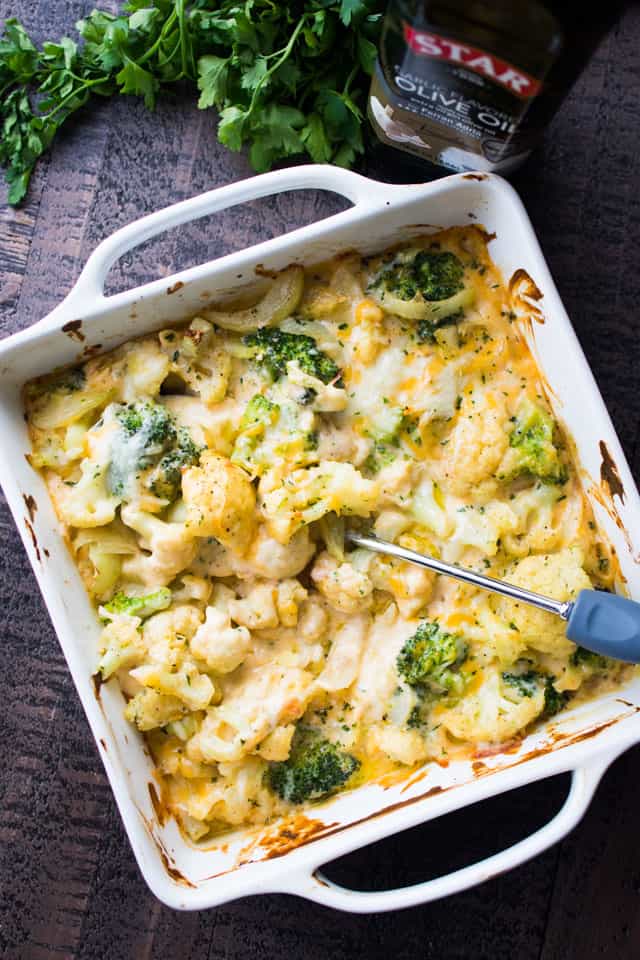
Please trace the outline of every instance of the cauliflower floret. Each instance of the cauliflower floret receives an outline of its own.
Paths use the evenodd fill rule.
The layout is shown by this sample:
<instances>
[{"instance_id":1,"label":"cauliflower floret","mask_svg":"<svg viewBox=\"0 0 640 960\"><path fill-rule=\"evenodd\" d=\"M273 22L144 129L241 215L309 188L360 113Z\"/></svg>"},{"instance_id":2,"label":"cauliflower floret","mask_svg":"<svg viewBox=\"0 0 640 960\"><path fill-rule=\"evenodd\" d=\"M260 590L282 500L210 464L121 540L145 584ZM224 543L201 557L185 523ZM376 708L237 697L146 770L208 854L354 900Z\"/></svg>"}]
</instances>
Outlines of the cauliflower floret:
<instances>
[{"instance_id":1,"label":"cauliflower floret","mask_svg":"<svg viewBox=\"0 0 640 960\"><path fill-rule=\"evenodd\" d=\"M188 778L178 773L168 778L166 786L168 799L171 809L176 812L181 824L192 839L197 840L207 834L210 828L210 824L206 823L207 818L213 817L213 809L220 799L221 790L217 778Z\"/></svg>"},{"instance_id":2,"label":"cauliflower floret","mask_svg":"<svg viewBox=\"0 0 640 960\"><path fill-rule=\"evenodd\" d=\"M246 555L240 557L215 540L201 540L198 545L197 555L191 567L196 575L220 578L234 575L241 580L251 580L257 577L267 579L272 577L287 578L297 575L305 568L317 548L310 538L308 528L301 528L286 546L269 536L265 525L260 525L256 536L252 542Z\"/></svg>"},{"instance_id":3,"label":"cauliflower floret","mask_svg":"<svg viewBox=\"0 0 640 960\"><path fill-rule=\"evenodd\" d=\"M463 496L467 494L478 484L492 477L501 461L508 446L508 422L504 402L493 393L487 392L482 399L477 395L465 397L460 417L446 448L445 476L448 487L454 494Z\"/></svg>"},{"instance_id":4,"label":"cauliflower floret","mask_svg":"<svg viewBox=\"0 0 640 960\"><path fill-rule=\"evenodd\" d=\"M380 504L403 507L407 505L410 501L413 490L414 461L407 459L395 459L394 461L381 469L376 476L380 489Z\"/></svg>"},{"instance_id":5,"label":"cauliflower floret","mask_svg":"<svg viewBox=\"0 0 640 960\"><path fill-rule=\"evenodd\" d=\"M238 763L218 765L218 778L212 782L208 780L189 780L174 776L168 782L168 798L171 809L176 811L182 825L195 840L207 833L211 825L205 821L223 822L231 824L262 823L268 821L276 804L276 799L263 781L267 763L259 757L246 757Z\"/></svg>"},{"instance_id":6,"label":"cauliflower floret","mask_svg":"<svg viewBox=\"0 0 640 960\"><path fill-rule=\"evenodd\" d=\"M299 614L299 607L305 600L308 594L306 589L295 579L291 578L286 580L280 581L277 585L276 604L279 620L281 625L287 627L297 626Z\"/></svg>"},{"instance_id":7,"label":"cauliflower floret","mask_svg":"<svg viewBox=\"0 0 640 960\"><path fill-rule=\"evenodd\" d=\"M200 626L190 642L191 652L196 658L205 662L208 669L223 674L232 672L244 661L251 647L251 634L245 626L232 627L229 613L216 606L207 607L205 622Z\"/></svg>"},{"instance_id":8,"label":"cauliflower floret","mask_svg":"<svg viewBox=\"0 0 640 960\"><path fill-rule=\"evenodd\" d=\"M332 557L327 552L323 552L318 557L311 572L312 580L321 594L325 597L332 607L344 613L350 613L370 607L372 600L373 584L365 570L358 569L351 561L345 561L341 563ZM356 552L356 560L361 555Z\"/></svg>"},{"instance_id":9,"label":"cauliflower floret","mask_svg":"<svg viewBox=\"0 0 640 960\"><path fill-rule=\"evenodd\" d=\"M192 536L213 536L231 550L241 555L246 553L256 530L255 491L245 472L225 458L208 452L201 456L200 465L189 468L183 474L182 483L183 495L187 510L187 525Z\"/></svg>"},{"instance_id":10,"label":"cauliflower floret","mask_svg":"<svg viewBox=\"0 0 640 960\"><path fill-rule=\"evenodd\" d=\"M181 586L174 586L172 592L174 602L179 603L193 601L206 604L210 597L212 590L212 584L210 580L186 574L182 574L179 579Z\"/></svg>"},{"instance_id":11,"label":"cauliflower floret","mask_svg":"<svg viewBox=\"0 0 640 960\"><path fill-rule=\"evenodd\" d=\"M517 529L519 522L518 518L508 504L500 502L494 502L481 507L467 506L458 510L456 514L456 524L455 529L450 538L453 542L466 546L478 547L484 555L492 557L496 555L500 541L506 535Z\"/></svg>"},{"instance_id":12,"label":"cauliflower floret","mask_svg":"<svg viewBox=\"0 0 640 960\"><path fill-rule=\"evenodd\" d=\"M239 763L219 763L218 768L219 776L218 785L220 800L217 806L213 808L212 813L216 818L220 818L232 824L239 824L248 822L263 823L268 821L275 807L276 799L265 783L266 762L258 757L246 757Z\"/></svg>"},{"instance_id":13,"label":"cauliflower floret","mask_svg":"<svg viewBox=\"0 0 640 960\"><path fill-rule=\"evenodd\" d=\"M120 498L112 494L107 485L107 475L109 466L111 441L117 425L107 411L97 426L86 432L84 442L88 455L80 464L80 477L75 481L65 481L57 474L48 471L47 478L50 493L59 515L65 523L78 528L92 528L106 525L114 520L116 509L120 502Z\"/></svg>"},{"instance_id":14,"label":"cauliflower floret","mask_svg":"<svg viewBox=\"0 0 640 960\"><path fill-rule=\"evenodd\" d=\"M455 522L452 510L448 510L445 498L440 486L429 477L424 477L415 489L411 507L411 512L417 521L443 539L449 539L455 527Z\"/></svg>"},{"instance_id":15,"label":"cauliflower floret","mask_svg":"<svg viewBox=\"0 0 640 960\"><path fill-rule=\"evenodd\" d=\"M395 762L411 766L426 758L428 754L424 739L417 730L403 730L395 726L388 724L379 723L372 726L369 730L367 736L367 751L373 753L378 752L385 755Z\"/></svg>"},{"instance_id":16,"label":"cauliflower floret","mask_svg":"<svg viewBox=\"0 0 640 960\"><path fill-rule=\"evenodd\" d=\"M165 522L157 517L139 510L134 504L127 504L121 508L121 517L124 524L137 532L140 537L140 545L147 553L125 558L122 566L124 577L149 586L165 586L181 571L188 567L195 555L196 547L191 538L191 531L187 529L185 524Z\"/></svg>"},{"instance_id":17,"label":"cauliflower floret","mask_svg":"<svg viewBox=\"0 0 640 960\"><path fill-rule=\"evenodd\" d=\"M160 735L149 734L149 742L158 771L162 774L183 777L188 780L195 780L206 777L209 781L215 780L216 770L214 766L193 761L184 753L184 740L173 735L173 728L179 728L186 721L178 720L167 725ZM198 713L191 713L184 720L200 716Z\"/></svg>"},{"instance_id":18,"label":"cauliflower floret","mask_svg":"<svg viewBox=\"0 0 640 960\"><path fill-rule=\"evenodd\" d=\"M552 484L538 483L532 488L521 491L510 502L509 506L518 518L519 524L514 533L505 533L502 538L502 546L505 553L515 557L525 557L534 552L550 552L559 547L562 543L573 542L580 526L583 504L581 496L566 498L565 488ZM556 506L560 498L562 502L560 506Z\"/></svg>"},{"instance_id":19,"label":"cauliflower floret","mask_svg":"<svg viewBox=\"0 0 640 960\"><path fill-rule=\"evenodd\" d=\"M123 345L121 349L124 360L122 376L118 378L119 398L123 403L131 403L139 401L145 397L155 397L159 394L161 386L169 372L169 362L167 357L161 350L159 345L155 339L149 338Z\"/></svg>"},{"instance_id":20,"label":"cauliflower floret","mask_svg":"<svg viewBox=\"0 0 640 960\"><path fill-rule=\"evenodd\" d=\"M229 604L229 612L232 619L237 623L251 629L265 629L278 627L279 618L276 606L276 586L274 582L254 584L242 599L232 600Z\"/></svg>"},{"instance_id":21,"label":"cauliflower floret","mask_svg":"<svg viewBox=\"0 0 640 960\"><path fill-rule=\"evenodd\" d=\"M201 710L206 708L210 703L220 699L220 694L210 677L199 672L194 663L183 662L180 669L173 669L166 665L154 663L142 665L131 670L129 675L143 686L166 696L174 697L183 702L189 710Z\"/></svg>"},{"instance_id":22,"label":"cauliflower floret","mask_svg":"<svg viewBox=\"0 0 640 960\"><path fill-rule=\"evenodd\" d=\"M389 344L389 337L385 334L384 325L384 314L381 308L370 298L365 298L355 305L354 323L349 335L349 350L352 363L356 361L366 365L373 363L381 349Z\"/></svg>"},{"instance_id":23,"label":"cauliflower floret","mask_svg":"<svg viewBox=\"0 0 640 960\"><path fill-rule=\"evenodd\" d=\"M348 427L340 428L325 420L318 431L317 459L323 461L328 460L347 461L358 467L362 465L371 452L372 443L369 438L356 434Z\"/></svg>"},{"instance_id":24,"label":"cauliflower floret","mask_svg":"<svg viewBox=\"0 0 640 960\"><path fill-rule=\"evenodd\" d=\"M125 709L124 716L130 722L135 724L140 731L145 731L164 726L168 723L180 719L188 710L186 704L176 696L168 696L150 688L146 688L132 698Z\"/></svg>"},{"instance_id":25,"label":"cauliflower floret","mask_svg":"<svg viewBox=\"0 0 640 960\"><path fill-rule=\"evenodd\" d=\"M370 618L363 613L350 619L339 628L334 637L331 648L328 654L325 666L318 678L317 683L320 688L329 692L345 690L352 685L356 678L366 638L370 624Z\"/></svg>"},{"instance_id":26,"label":"cauliflower floret","mask_svg":"<svg viewBox=\"0 0 640 960\"><path fill-rule=\"evenodd\" d=\"M169 371L169 364L167 358L160 349L155 337L151 336L124 344L110 354L99 356L87 362L84 368L85 372L87 387L94 396L100 391L108 391L112 399L126 403L137 401L145 397L156 397Z\"/></svg>"},{"instance_id":27,"label":"cauliflower floret","mask_svg":"<svg viewBox=\"0 0 640 960\"><path fill-rule=\"evenodd\" d=\"M212 538L198 540L196 554L189 568L197 577L223 578L232 576L235 571L235 564L240 560L220 543Z\"/></svg>"},{"instance_id":28,"label":"cauliflower floret","mask_svg":"<svg viewBox=\"0 0 640 960\"><path fill-rule=\"evenodd\" d=\"M340 515L355 515L367 517L375 508L378 495L378 484L374 481L365 479L350 463L326 461L314 467L296 470L284 478L278 487L269 491L264 490L261 483L261 508L266 519L269 532L282 543L286 544L300 527L310 523L333 511Z\"/></svg>"},{"instance_id":29,"label":"cauliflower floret","mask_svg":"<svg viewBox=\"0 0 640 960\"><path fill-rule=\"evenodd\" d=\"M308 643L321 639L326 632L329 620L327 612L318 600L313 596L304 601L299 610L299 616L297 624L297 632L300 638Z\"/></svg>"},{"instance_id":30,"label":"cauliflower floret","mask_svg":"<svg viewBox=\"0 0 640 960\"><path fill-rule=\"evenodd\" d=\"M498 666L483 669L480 684L476 690L466 695L453 707L437 706L432 713L434 723L442 724L454 737L474 743L485 742L500 742L512 738L536 719L543 711L545 704L544 686L540 686L523 695L514 687L503 681Z\"/></svg>"},{"instance_id":31,"label":"cauliflower floret","mask_svg":"<svg viewBox=\"0 0 640 960\"><path fill-rule=\"evenodd\" d=\"M205 407L199 398L179 395L164 397L164 405L170 412L180 427L187 429L194 442L200 447L205 446L217 453L226 456L231 454L242 415L242 405L238 400L229 397L211 408Z\"/></svg>"},{"instance_id":32,"label":"cauliflower floret","mask_svg":"<svg viewBox=\"0 0 640 960\"><path fill-rule=\"evenodd\" d=\"M382 539L393 541L412 525L412 518L405 513L397 509L383 509L378 514L374 522L373 531L376 536Z\"/></svg>"},{"instance_id":33,"label":"cauliflower floret","mask_svg":"<svg viewBox=\"0 0 640 960\"><path fill-rule=\"evenodd\" d=\"M156 663L173 666L177 665L187 650L187 641L196 633L201 623L202 615L198 607L188 604L181 604L154 614L145 621L142 630L145 646L147 650L149 659Z\"/></svg>"},{"instance_id":34,"label":"cauliflower floret","mask_svg":"<svg viewBox=\"0 0 640 960\"><path fill-rule=\"evenodd\" d=\"M306 671L298 668L284 668L280 665L272 664L244 672L243 681L227 694L223 704L208 710L200 730L187 744L188 755L193 759L208 762L236 761L252 751L278 726L295 721L303 714L313 690L313 676Z\"/></svg>"},{"instance_id":35,"label":"cauliflower floret","mask_svg":"<svg viewBox=\"0 0 640 960\"><path fill-rule=\"evenodd\" d=\"M182 333L172 330L162 331L159 335L160 347L168 358L170 372L179 377L202 402L208 405L213 405L223 400L226 394L232 367L231 357L223 348L213 346L214 332L213 324L196 316Z\"/></svg>"},{"instance_id":36,"label":"cauliflower floret","mask_svg":"<svg viewBox=\"0 0 640 960\"><path fill-rule=\"evenodd\" d=\"M374 588L388 591L394 597L402 618L409 619L415 616L430 600L433 590L436 574L418 566L389 557L373 555L367 572Z\"/></svg>"},{"instance_id":37,"label":"cauliflower floret","mask_svg":"<svg viewBox=\"0 0 640 960\"><path fill-rule=\"evenodd\" d=\"M592 588L591 580L583 568L583 553L578 547L564 549L554 554L532 555L514 564L505 573L505 579L513 584L559 600L574 599L581 590ZM541 652L569 656L576 646L566 638L564 621L555 615L515 601L501 598L493 601L500 616L507 622L513 623L519 632L523 644Z\"/></svg>"},{"instance_id":38,"label":"cauliflower floret","mask_svg":"<svg viewBox=\"0 0 640 960\"><path fill-rule=\"evenodd\" d=\"M292 469L318 461L316 446L316 417L309 405L301 405L288 397L279 384L270 389L268 397L260 393L254 395L245 408L231 456L232 462L242 467L252 478L263 475L269 471L277 470L281 475Z\"/></svg>"},{"instance_id":39,"label":"cauliflower floret","mask_svg":"<svg viewBox=\"0 0 640 960\"><path fill-rule=\"evenodd\" d=\"M142 661L147 651L139 630L142 621L139 617L122 614L115 614L101 632L99 643L101 658L98 665L98 670L104 680L108 679L113 673L122 668L127 668Z\"/></svg>"},{"instance_id":40,"label":"cauliflower floret","mask_svg":"<svg viewBox=\"0 0 640 960\"><path fill-rule=\"evenodd\" d=\"M281 579L294 577L305 568L313 555L316 548L310 538L308 529L304 527L294 534L290 541L285 545L271 536L264 525L260 525L257 534L246 555L241 559L232 558L232 570L241 580L257 576L267 578L273 577Z\"/></svg>"},{"instance_id":41,"label":"cauliflower floret","mask_svg":"<svg viewBox=\"0 0 640 960\"><path fill-rule=\"evenodd\" d=\"M288 724L284 726L276 727L262 742L255 752L264 759L270 762L282 762L288 759L291 751L291 743L296 729L295 724Z\"/></svg>"},{"instance_id":42,"label":"cauliflower floret","mask_svg":"<svg viewBox=\"0 0 640 960\"><path fill-rule=\"evenodd\" d=\"M471 608L472 614L464 627L465 637L472 642L474 658L482 665L496 660L504 667L514 663L524 652L526 645L513 621L506 622L502 617L498 616L487 601L486 595L481 595L475 599Z\"/></svg>"},{"instance_id":43,"label":"cauliflower floret","mask_svg":"<svg viewBox=\"0 0 640 960\"><path fill-rule=\"evenodd\" d=\"M241 583L239 589L243 596L239 599L230 600L228 608L232 620L251 629L273 629L280 625L291 627L296 625L298 618L298 606L307 597L307 592L296 579L288 579L283 581L268 581L255 584L246 589Z\"/></svg>"}]
</instances>

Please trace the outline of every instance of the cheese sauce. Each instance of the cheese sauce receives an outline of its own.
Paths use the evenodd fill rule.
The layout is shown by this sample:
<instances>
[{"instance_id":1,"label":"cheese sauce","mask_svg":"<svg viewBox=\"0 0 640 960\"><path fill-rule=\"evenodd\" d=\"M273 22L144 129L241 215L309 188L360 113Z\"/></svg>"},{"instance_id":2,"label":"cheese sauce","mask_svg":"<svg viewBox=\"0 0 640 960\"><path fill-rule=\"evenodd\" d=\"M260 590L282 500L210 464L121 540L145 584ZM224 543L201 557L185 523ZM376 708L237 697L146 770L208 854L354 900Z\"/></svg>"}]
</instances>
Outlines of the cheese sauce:
<instances>
[{"instance_id":1,"label":"cheese sauce","mask_svg":"<svg viewBox=\"0 0 640 960\"><path fill-rule=\"evenodd\" d=\"M75 368L28 384L24 392L35 468L43 472L65 535L103 626L96 664L103 680L118 681L127 699L126 716L146 737L164 784L166 805L194 841L240 824L258 824L336 790L431 761L442 763L524 734L531 725L625 677L626 667L574 648L558 619L412 566L344 546L345 522L401 544L565 600L589 585L614 590L618 576L616 558L596 527L565 437L552 415L538 370L524 338L519 311L487 251L488 236L476 226L442 231L367 260L351 254L307 271L294 266L277 275L261 301L240 311L210 307L185 325L140 338Z\"/></svg>"}]
</instances>

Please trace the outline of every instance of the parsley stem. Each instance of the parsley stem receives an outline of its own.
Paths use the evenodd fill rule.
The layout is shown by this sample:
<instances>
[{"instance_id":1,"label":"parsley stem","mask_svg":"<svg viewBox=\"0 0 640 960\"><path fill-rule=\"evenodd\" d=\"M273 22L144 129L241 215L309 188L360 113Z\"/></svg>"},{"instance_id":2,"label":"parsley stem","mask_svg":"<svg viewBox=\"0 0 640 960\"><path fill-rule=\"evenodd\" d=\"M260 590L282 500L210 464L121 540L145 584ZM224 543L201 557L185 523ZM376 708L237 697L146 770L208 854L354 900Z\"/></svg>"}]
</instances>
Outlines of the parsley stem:
<instances>
[{"instance_id":1,"label":"parsley stem","mask_svg":"<svg viewBox=\"0 0 640 960\"><path fill-rule=\"evenodd\" d=\"M103 83L109 78L107 76L103 76L90 81L83 81L82 87L74 89L67 94L53 110L48 113L43 115L42 119L50 120L65 106L67 102L75 97L82 95L82 93L87 92L90 88Z\"/></svg>"},{"instance_id":2,"label":"parsley stem","mask_svg":"<svg viewBox=\"0 0 640 960\"><path fill-rule=\"evenodd\" d=\"M301 17L286 46L283 48L282 55L265 73L256 85L247 112L247 117L251 114L256 104L258 95L262 87L269 77L287 60L291 53L298 37L307 19L306 14Z\"/></svg>"},{"instance_id":3,"label":"parsley stem","mask_svg":"<svg viewBox=\"0 0 640 960\"><path fill-rule=\"evenodd\" d=\"M165 22L158 36L150 48L136 62L139 66L145 63L154 55L165 38L167 33L173 26L177 18L176 10L174 9Z\"/></svg>"},{"instance_id":4,"label":"parsley stem","mask_svg":"<svg viewBox=\"0 0 640 960\"><path fill-rule=\"evenodd\" d=\"M177 14L179 29L179 42L181 58L181 75L184 77L188 76L187 69L186 30L184 20L184 0L175 0L175 9Z\"/></svg>"},{"instance_id":5,"label":"parsley stem","mask_svg":"<svg viewBox=\"0 0 640 960\"><path fill-rule=\"evenodd\" d=\"M347 78L345 85L343 89L343 95L346 96L349 94L350 87L353 80L359 71L359 66L356 62L353 67Z\"/></svg>"}]
</instances>

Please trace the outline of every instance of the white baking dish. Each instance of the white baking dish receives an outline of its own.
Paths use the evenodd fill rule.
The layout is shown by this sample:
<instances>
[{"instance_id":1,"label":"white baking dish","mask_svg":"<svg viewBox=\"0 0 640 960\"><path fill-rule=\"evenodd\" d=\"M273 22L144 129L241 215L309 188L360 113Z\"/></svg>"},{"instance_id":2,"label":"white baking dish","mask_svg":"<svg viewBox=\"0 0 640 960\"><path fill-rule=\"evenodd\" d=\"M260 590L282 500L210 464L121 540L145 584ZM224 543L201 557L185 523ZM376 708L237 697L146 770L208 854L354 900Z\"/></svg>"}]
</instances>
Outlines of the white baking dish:
<instances>
[{"instance_id":1,"label":"white baking dish","mask_svg":"<svg viewBox=\"0 0 640 960\"><path fill-rule=\"evenodd\" d=\"M640 681L570 712L527 737L517 751L442 767L430 765L395 784L371 784L308 808L303 815L257 830L237 832L202 850L186 842L171 819L164 823L150 760L141 738L122 718L123 701L115 680L96 691L91 678L96 662L98 623L58 529L44 484L25 459L29 446L19 391L26 380L100 348L109 349L124 340L193 314L201 304L246 285L255 275L256 265L278 270L293 261L317 262L347 249L371 252L430 229L474 222L497 234L489 249L508 280L518 270L525 286L531 276L532 320L527 326L557 415L574 437L598 519L616 548L631 597L640 598L640 510L637 490L599 393L557 293L522 204L512 188L499 177L483 174L456 175L424 186L386 186L326 165L287 169L217 189L144 218L122 229L97 247L68 298L45 319L0 344L0 429L3 439L0 478L61 643L100 752L141 871L156 896L173 908L207 908L242 895L287 891L341 909L364 912L406 907L459 891L530 858L564 836L582 816L607 765L640 737ZM403 889L371 893L342 889L320 876L319 866L358 847L479 800L562 771L572 771L572 787L561 811L545 827L503 852L451 874ZM340 193L354 203L349 210L265 243L113 297L103 296L104 278L116 258L163 230L257 197L307 187Z\"/></svg>"}]
</instances>

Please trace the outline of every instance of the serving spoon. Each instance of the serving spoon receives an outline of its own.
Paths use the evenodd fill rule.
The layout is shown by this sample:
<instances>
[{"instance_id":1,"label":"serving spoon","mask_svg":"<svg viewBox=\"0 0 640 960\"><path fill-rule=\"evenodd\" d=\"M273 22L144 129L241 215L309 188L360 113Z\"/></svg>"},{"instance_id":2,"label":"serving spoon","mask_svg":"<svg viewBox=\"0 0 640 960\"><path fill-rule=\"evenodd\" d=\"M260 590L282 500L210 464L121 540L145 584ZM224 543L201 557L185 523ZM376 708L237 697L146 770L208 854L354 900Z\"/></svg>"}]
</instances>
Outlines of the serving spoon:
<instances>
[{"instance_id":1,"label":"serving spoon","mask_svg":"<svg viewBox=\"0 0 640 960\"><path fill-rule=\"evenodd\" d=\"M640 604L625 597L603 591L583 589L574 600L560 601L456 565L452 565L381 539L347 530L344 536L353 544L371 551L391 556L457 579L475 586L533 606L558 616L567 623L566 632L568 639L593 652L632 663L640 663Z\"/></svg>"}]
</instances>

